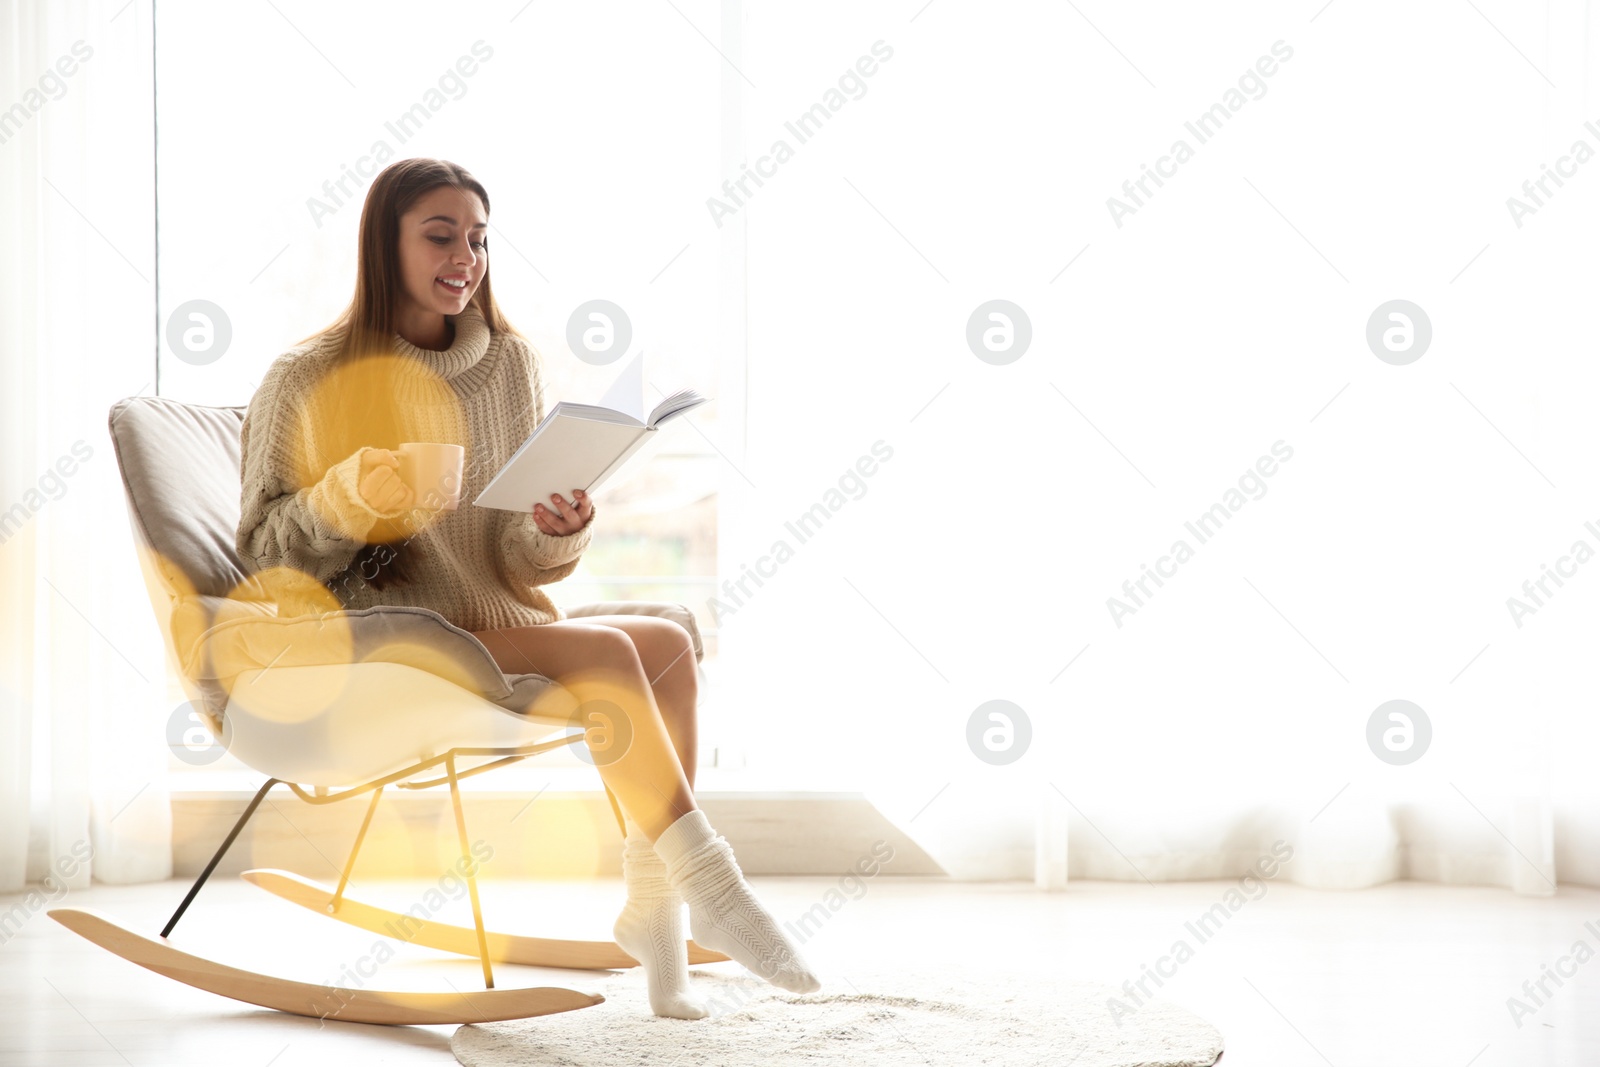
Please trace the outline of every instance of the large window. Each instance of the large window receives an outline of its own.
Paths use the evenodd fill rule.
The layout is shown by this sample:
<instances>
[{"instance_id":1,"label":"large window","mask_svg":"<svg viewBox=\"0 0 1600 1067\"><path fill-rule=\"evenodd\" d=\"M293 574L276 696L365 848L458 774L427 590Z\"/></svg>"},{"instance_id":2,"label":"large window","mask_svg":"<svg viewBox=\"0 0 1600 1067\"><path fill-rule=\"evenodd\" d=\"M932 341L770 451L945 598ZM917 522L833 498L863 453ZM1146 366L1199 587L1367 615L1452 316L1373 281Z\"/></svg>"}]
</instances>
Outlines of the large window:
<instances>
[{"instance_id":1,"label":"large window","mask_svg":"<svg viewBox=\"0 0 1600 1067\"><path fill-rule=\"evenodd\" d=\"M635 477L596 498L605 516L576 574L548 591L564 607L605 599L684 602L696 611L707 642L707 672L715 674L716 622L706 604L716 579L719 441L737 437L742 408L718 396L730 340L723 325L729 285L742 284L742 263L728 261L730 244L708 219L705 201L722 182L725 128L718 0L593 5L503 4L449 8L413 2L345 8L296 0L249 6L163 0L157 10L160 394L190 402L245 405L274 357L331 322L353 295L359 214L372 177L391 160L425 155L459 162L483 182L492 199L490 248L496 296L507 316L543 353L548 400L597 401L635 353L645 352L649 404L679 385L693 385L714 399L671 428ZM600 298L624 310L633 336L625 355L605 365L577 358L567 345L568 320L579 307Z\"/></svg>"}]
</instances>

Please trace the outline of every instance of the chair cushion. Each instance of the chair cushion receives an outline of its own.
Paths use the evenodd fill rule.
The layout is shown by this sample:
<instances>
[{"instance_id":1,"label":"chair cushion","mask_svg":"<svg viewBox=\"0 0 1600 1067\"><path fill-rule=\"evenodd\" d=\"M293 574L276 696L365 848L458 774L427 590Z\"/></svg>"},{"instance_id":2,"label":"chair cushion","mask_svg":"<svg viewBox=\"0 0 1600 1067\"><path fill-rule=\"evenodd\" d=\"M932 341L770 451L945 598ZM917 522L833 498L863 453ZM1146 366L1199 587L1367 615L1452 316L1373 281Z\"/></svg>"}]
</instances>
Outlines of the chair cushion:
<instances>
[{"instance_id":1,"label":"chair cushion","mask_svg":"<svg viewBox=\"0 0 1600 1067\"><path fill-rule=\"evenodd\" d=\"M111 407L108 423L136 536L158 556L154 564L170 595L193 592L225 597L247 574L235 548L240 507L240 433L245 407L210 407L181 403L167 398L142 396L120 400Z\"/></svg>"}]
</instances>

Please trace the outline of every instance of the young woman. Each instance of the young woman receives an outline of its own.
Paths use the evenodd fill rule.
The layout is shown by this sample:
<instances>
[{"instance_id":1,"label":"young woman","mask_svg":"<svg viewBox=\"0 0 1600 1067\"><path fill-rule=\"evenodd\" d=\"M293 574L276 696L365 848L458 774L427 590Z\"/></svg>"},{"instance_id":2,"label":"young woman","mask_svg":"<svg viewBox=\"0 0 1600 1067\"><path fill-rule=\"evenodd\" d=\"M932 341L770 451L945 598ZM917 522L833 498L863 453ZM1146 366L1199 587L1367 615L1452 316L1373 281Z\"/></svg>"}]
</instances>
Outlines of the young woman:
<instances>
[{"instance_id":1,"label":"young woman","mask_svg":"<svg viewBox=\"0 0 1600 1067\"><path fill-rule=\"evenodd\" d=\"M691 937L782 988L805 994L821 987L792 943L752 894L726 840L711 828L691 791L696 758L696 661L685 629L656 616L607 615L568 620L540 588L571 574L591 538L595 507L583 492L530 503L527 514L473 507L469 503L545 415L541 357L507 322L491 294L487 192L471 174L449 161L410 158L390 165L373 182L361 213L355 297L338 321L275 360L252 399L243 426L241 556L260 570L287 567L324 585L343 609L402 603L428 608L479 637L504 671L550 676L583 705L613 709L627 742L603 753L591 744L592 759L623 811L627 828L622 861L629 894L613 936L646 970L651 1007L657 1015L701 1019L709 1011L690 989L680 907L688 903ZM460 507L448 511L419 496L400 479L397 447L408 441L458 443L466 452Z\"/></svg>"}]
</instances>

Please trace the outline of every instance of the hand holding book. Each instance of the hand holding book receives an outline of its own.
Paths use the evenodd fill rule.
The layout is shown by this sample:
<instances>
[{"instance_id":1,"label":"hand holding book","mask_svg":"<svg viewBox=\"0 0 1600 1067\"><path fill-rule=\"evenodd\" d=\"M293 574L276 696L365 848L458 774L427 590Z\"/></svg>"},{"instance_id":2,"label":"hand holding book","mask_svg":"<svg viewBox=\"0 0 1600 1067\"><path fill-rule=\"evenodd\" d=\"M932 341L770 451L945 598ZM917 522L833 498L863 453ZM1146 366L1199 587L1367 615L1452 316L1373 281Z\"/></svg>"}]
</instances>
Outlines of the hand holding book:
<instances>
[{"instance_id":1,"label":"hand holding book","mask_svg":"<svg viewBox=\"0 0 1600 1067\"><path fill-rule=\"evenodd\" d=\"M597 406L561 400L553 407L473 502L477 506L524 512L537 503L547 506L546 522L567 517L566 507L587 522L587 513L551 499L565 493L584 494L580 506L657 435L658 426L710 399L691 389L678 389L645 414L642 354L636 357ZM583 527L567 522L559 527L570 533Z\"/></svg>"},{"instance_id":2,"label":"hand holding book","mask_svg":"<svg viewBox=\"0 0 1600 1067\"><path fill-rule=\"evenodd\" d=\"M566 536L580 531L588 522L593 512L592 501L583 490L572 490L575 503L570 503L558 494L551 494L552 505L535 502L532 511L535 523L543 533L555 536Z\"/></svg>"}]
</instances>

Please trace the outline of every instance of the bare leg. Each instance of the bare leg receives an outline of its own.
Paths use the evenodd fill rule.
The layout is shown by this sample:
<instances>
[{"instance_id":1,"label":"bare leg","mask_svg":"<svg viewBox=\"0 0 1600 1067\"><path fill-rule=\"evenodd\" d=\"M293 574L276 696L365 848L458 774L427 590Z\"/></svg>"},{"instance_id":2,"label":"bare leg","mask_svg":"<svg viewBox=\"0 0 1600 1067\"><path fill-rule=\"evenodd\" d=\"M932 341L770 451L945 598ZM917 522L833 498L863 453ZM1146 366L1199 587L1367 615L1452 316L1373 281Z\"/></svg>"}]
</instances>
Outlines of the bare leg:
<instances>
[{"instance_id":1,"label":"bare leg","mask_svg":"<svg viewBox=\"0 0 1600 1067\"><path fill-rule=\"evenodd\" d=\"M564 717L583 711L583 725L591 726L589 742L594 764L625 812L653 842L682 815L698 807L633 638L620 628L579 620L559 620L545 625L475 632L501 668L508 673L538 673L559 682L577 703L558 704L555 699L541 701L534 710Z\"/></svg>"},{"instance_id":2,"label":"bare leg","mask_svg":"<svg viewBox=\"0 0 1600 1067\"><path fill-rule=\"evenodd\" d=\"M630 820L623 848L623 870L629 896L612 930L618 946L645 966L651 1010L657 1015L685 1019L705 1018L710 1008L691 991L681 917L682 899L669 883L664 863L651 847L666 828L695 806L690 788L696 760L696 665L689 633L676 623L653 615L588 616L535 627L477 634L505 670L545 674L572 691L580 710L587 700L609 701L625 708L634 735L621 758L611 758L591 744L598 770Z\"/></svg>"},{"instance_id":3,"label":"bare leg","mask_svg":"<svg viewBox=\"0 0 1600 1067\"><path fill-rule=\"evenodd\" d=\"M689 785L693 788L697 763L697 715L698 689L697 662L691 637L682 626L672 620L650 615L596 615L582 617L581 622L612 626L626 632L632 639Z\"/></svg>"}]
</instances>

